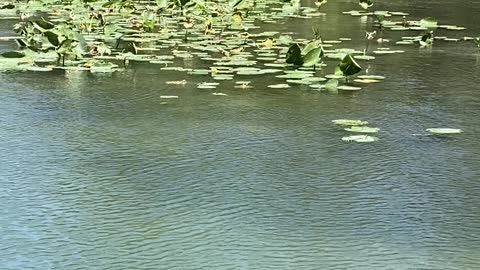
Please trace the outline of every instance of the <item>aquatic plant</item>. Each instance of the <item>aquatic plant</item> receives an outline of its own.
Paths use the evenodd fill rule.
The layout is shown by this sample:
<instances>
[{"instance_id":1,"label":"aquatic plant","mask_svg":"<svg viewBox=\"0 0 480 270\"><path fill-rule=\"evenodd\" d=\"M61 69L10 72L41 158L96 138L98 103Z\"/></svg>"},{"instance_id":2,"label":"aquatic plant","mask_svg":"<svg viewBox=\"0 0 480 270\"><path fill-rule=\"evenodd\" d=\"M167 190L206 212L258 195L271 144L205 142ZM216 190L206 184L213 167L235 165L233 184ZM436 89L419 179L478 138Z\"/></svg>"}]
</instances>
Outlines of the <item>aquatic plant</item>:
<instances>
[{"instance_id":1,"label":"aquatic plant","mask_svg":"<svg viewBox=\"0 0 480 270\"><path fill-rule=\"evenodd\" d=\"M353 126L349 128L348 128L343 129L350 132L365 133L377 133L379 130L379 128L375 128L363 126Z\"/></svg>"},{"instance_id":2,"label":"aquatic plant","mask_svg":"<svg viewBox=\"0 0 480 270\"><path fill-rule=\"evenodd\" d=\"M350 54L347 54L343 59L337 66L335 72L336 75L343 75L345 78L346 82L348 82L348 76L354 75L355 74L361 71L362 69L359 64L355 61L354 57Z\"/></svg>"},{"instance_id":3,"label":"aquatic plant","mask_svg":"<svg viewBox=\"0 0 480 270\"><path fill-rule=\"evenodd\" d=\"M433 43L433 31L429 31L423 35L419 41L420 46L423 47L428 47L432 45Z\"/></svg>"}]
</instances>

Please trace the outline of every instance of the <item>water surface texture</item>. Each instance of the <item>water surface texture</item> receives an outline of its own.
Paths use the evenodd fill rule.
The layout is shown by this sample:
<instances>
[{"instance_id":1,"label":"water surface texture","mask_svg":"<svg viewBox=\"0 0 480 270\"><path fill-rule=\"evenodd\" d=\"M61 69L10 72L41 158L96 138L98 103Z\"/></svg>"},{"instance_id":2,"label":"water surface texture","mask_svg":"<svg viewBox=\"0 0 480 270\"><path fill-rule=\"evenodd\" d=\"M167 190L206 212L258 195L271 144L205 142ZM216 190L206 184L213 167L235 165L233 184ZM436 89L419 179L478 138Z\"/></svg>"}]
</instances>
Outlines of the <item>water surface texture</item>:
<instances>
[{"instance_id":1,"label":"water surface texture","mask_svg":"<svg viewBox=\"0 0 480 270\"><path fill-rule=\"evenodd\" d=\"M266 85L285 82L268 74L250 78L254 89L238 90L231 83L222 83L218 90L229 96L212 96L212 90L195 88L205 78L188 76L186 86L165 85L165 80L184 79L185 73L160 71L143 64L122 73L100 76L82 72L58 73L0 73L0 269L93 269L290 269L294 270L333 269L379 270L392 269L480 269L480 140L480 51L471 43L438 42L430 49L419 49L416 45L404 47L405 53L379 57L365 66L371 73L386 76L387 80L354 93L326 94L301 86L284 89L269 89ZM377 1L380 9L409 12L413 18L436 16L442 23L466 26L467 31L451 33L453 37L480 35L479 21L480 7L475 1L438 1L434 4L413 1ZM365 25L358 22L361 18L340 15L341 11L359 9L355 1L330 1L325 7L326 16L314 19L328 39L349 36L355 39L346 45L362 49ZM339 118L364 119L381 129L378 142L368 144L346 143L340 139L348 133L330 122ZM298 36L310 38L312 21L290 19L281 24L264 26L285 32L302 29ZM445 137L416 135L431 127L462 128L463 134ZM0 29L7 35L12 21L5 21ZM160 99L160 95L179 95L175 100ZM393 40L398 40L402 33L388 33Z\"/></svg>"}]
</instances>

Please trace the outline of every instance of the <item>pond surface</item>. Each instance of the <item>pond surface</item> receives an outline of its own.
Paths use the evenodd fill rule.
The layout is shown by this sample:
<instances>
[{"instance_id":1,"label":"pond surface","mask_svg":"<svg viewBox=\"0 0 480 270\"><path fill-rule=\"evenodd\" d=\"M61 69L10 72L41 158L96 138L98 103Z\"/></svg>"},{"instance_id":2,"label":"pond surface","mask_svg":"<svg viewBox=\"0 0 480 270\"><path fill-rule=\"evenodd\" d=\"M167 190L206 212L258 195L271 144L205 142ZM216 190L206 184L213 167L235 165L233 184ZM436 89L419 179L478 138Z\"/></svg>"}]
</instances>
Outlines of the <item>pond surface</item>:
<instances>
[{"instance_id":1,"label":"pond surface","mask_svg":"<svg viewBox=\"0 0 480 270\"><path fill-rule=\"evenodd\" d=\"M472 42L436 42L432 49L419 49L417 45L400 47L391 42L390 47L403 49L406 53L380 56L374 61L361 63L371 74L384 75L388 79L353 93L327 94L300 85L287 89L269 89L266 85L285 82L268 74L250 78L253 89L237 90L231 82L222 82L216 91L229 96L213 96L211 90L195 88L205 77L188 76L184 73L163 71L139 64L125 72L99 76L80 72L58 73L2 73L0 96L0 269L366 269L480 269L480 263L480 90L480 52ZM477 36L480 32L478 17L480 7L471 1L440 1L429 7L422 1L396 1L378 8L408 12L414 17L435 16L443 23L466 26L465 32L444 32L452 37ZM348 36L355 38L348 46L362 45L365 25L357 23L360 18L339 14L358 7L355 1L329 1L324 10L326 16L314 20L329 39ZM341 138L349 134L330 122L340 118L363 119L380 128L379 141L365 144L343 142ZM282 31L303 29L299 36L310 37L311 21L290 19L283 24L264 26ZM453 136L424 136L426 127L462 128L465 133ZM187 85L166 85L165 80L187 79ZM12 21L3 21L0 29L8 36ZM402 33L387 32L390 39L399 40ZM178 95L178 99L161 99L160 95ZM2 43L2 49L14 45ZM333 65L325 67L330 74Z\"/></svg>"}]
</instances>

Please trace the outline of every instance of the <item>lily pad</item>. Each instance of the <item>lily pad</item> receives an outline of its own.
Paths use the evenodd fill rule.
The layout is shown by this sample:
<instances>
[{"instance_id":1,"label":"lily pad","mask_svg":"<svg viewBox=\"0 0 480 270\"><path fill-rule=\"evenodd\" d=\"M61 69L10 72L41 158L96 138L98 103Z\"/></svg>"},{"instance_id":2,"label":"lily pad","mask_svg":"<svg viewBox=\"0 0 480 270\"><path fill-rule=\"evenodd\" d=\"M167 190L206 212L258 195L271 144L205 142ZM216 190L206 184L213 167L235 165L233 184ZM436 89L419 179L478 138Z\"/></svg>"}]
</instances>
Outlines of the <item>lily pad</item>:
<instances>
[{"instance_id":1,"label":"lily pad","mask_svg":"<svg viewBox=\"0 0 480 270\"><path fill-rule=\"evenodd\" d=\"M425 130L431 133L438 134L458 134L464 132L460 129L448 128L429 128Z\"/></svg>"},{"instance_id":2,"label":"lily pad","mask_svg":"<svg viewBox=\"0 0 480 270\"><path fill-rule=\"evenodd\" d=\"M375 128L363 126L353 126L349 128L348 128L343 129L350 132L367 133L377 133L379 130L379 128Z\"/></svg>"},{"instance_id":3,"label":"lily pad","mask_svg":"<svg viewBox=\"0 0 480 270\"><path fill-rule=\"evenodd\" d=\"M164 83L171 85L184 85L188 82L185 80L178 80L176 81L167 81Z\"/></svg>"},{"instance_id":4,"label":"lily pad","mask_svg":"<svg viewBox=\"0 0 480 270\"><path fill-rule=\"evenodd\" d=\"M342 137L342 140L348 142L367 142L371 142L378 141L378 138L376 137L365 135L352 135L354 136L350 136Z\"/></svg>"},{"instance_id":5,"label":"lily pad","mask_svg":"<svg viewBox=\"0 0 480 270\"><path fill-rule=\"evenodd\" d=\"M369 122L360 120L342 119L338 119L336 120L332 120L332 122L338 125L347 126L363 126L369 124L367 123Z\"/></svg>"},{"instance_id":6,"label":"lily pad","mask_svg":"<svg viewBox=\"0 0 480 270\"><path fill-rule=\"evenodd\" d=\"M367 79L378 80L382 80L386 78L384 76L376 75L360 75L358 76L357 77L357 78L362 79Z\"/></svg>"},{"instance_id":7,"label":"lily pad","mask_svg":"<svg viewBox=\"0 0 480 270\"><path fill-rule=\"evenodd\" d=\"M361 90L361 87L350 86L346 85L342 85L337 87L338 90L351 91L356 91Z\"/></svg>"},{"instance_id":8,"label":"lily pad","mask_svg":"<svg viewBox=\"0 0 480 270\"><path fill-rule=\"evenodd\" d=\"M274 84L272 85L268 85L269 88L277 88L275 89L283 88L287 88L291 87L287 84Z\"/></svg>"}]
</instances>

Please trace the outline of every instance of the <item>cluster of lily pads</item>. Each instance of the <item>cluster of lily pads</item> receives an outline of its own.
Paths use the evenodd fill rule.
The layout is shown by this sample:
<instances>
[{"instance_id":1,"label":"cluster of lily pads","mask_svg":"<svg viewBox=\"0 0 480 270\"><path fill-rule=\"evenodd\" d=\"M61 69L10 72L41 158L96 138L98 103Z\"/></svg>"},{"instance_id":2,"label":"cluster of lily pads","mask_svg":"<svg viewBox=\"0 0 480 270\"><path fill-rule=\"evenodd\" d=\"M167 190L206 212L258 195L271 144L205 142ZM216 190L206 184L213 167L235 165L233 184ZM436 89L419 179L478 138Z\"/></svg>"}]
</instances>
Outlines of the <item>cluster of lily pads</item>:
<instances>
[{"instance_id":1,"label":"cluster of lily pads","mask_svg":"<svg viewBox=\"0 0 480 270\"><path fill-rule=\"evenodd\" d=\"M345 131L356 133L360 133L362 135L354 135L346 136L342 137L342 140L348 142L374 142L380 139L377 137L371 136L366 134L376 133L381 129L374 127L368 127L369 122L361 120L343 119L337 119L331 121L335 124L344 127ZM426 131L433 135L459 134L463 132L461 129L449 128L427 128ZM415 135L425 135L423 134L412 134Z\"/></svg>"},{"instance_id":2,"label":"cluster of lily pads","mask_svg":"<svg viewBox=\"0 0 480 270\"><path fill-rule=\"evenodd\" d=\"M465 36L461 38L451 38L444 36L434 36L433 34L437 29L450 30L465 30L466 28L462 26L450 25L440 25L436 19L432 17L428 17L417 20L407 20L408 13L387 11L371 11L371 10L375 3L371 0L359 0L359 4L364 10L354 10L343 12L344 14L361 17L372 17L376 28L379 29L379 34L383 36L383 30L400 31L418 31L422 33L419 35L402 37L401 41L396 41L395 44L400 45L409 45L417 43L422 47L428 47L432 45L434 40L439 40L457 42L462 40L467 41L474 41L480 49L480 37L471 37ZM374 51L374 53L380 54L402 52L402 51L383 50L381 51ZM391 40L380 37L376 40L380 43L388 42ZM375 30L370 33L369 40L373 39L377 31ZM396 16L402 16L402 20L392 20L392 18Z\"/></svg>"},{"instance_id":3,"label":"cluster of lily pads","mask_svg":"<svg viewBox=\"0 0 480 270\"><path fill-rule=\"evenodd\" d=\"M3 37L3 40L14 40L18 45L18 50L0 53L0 70L18 70L49 71L57 69L82 70L93 72L111 72L125 70L131 62L147 62L161 70L184 72L189 75L207 76L208 80L198 84L198 88L214 89L220 84L216 81L233 80L243 76L256 76L264 74L274 74L279 78L285 79L284 83L269 85L270 88L286 88L292 85L307 85L313 89L324 89L334 92L340 90L349 91L362 89L357 85L379 82L384 76L368 74L358 75L353 81L348 79L362 70L358 60L369 61L376 58L368 54L368 48L362 51L333 47L351 39L324 40L318 30L314 29L312 39L294 38L288 33L281 33L276 31L260 32L256 23L277 23L280 19L293 17L307 19L326 15L319 10L328 1L316 0L315 7L304 7L299 0L237 0L217 1L195 0L159 0L153 1L111 0L31 0L27 2L11 2L0 7L0 18L16 18L20 21L13 27L19 36ZM396 44L408 44L417 40L428 46L433 39L432 28L440 27L431 17L417 22L405 20L406 13L381 11L351 11L345 13L354 16L375 16L379 32L387 28L393 30L429 30L425 35L401 40ZM321 77L319 72L325 68L327 59L338 61L332 73ZM236 88L247 89L253 87L249 82L242 78L236 81ZM359 4L366 9L373 8L372 0L360 0ZM373 52L379 54L403 52L380 48ZM207 68L194 68L192 62L201 60ZM404 16L402 21L389 21L385 19L394 16ZM371 41L377 30L367 33L365 39ZM183 85L189 82L182 80L166 83ZM446 29L460 30L465 28L450 26ZM480 45L478 37L475 41Z\"/></svg>"}]
</instances>

